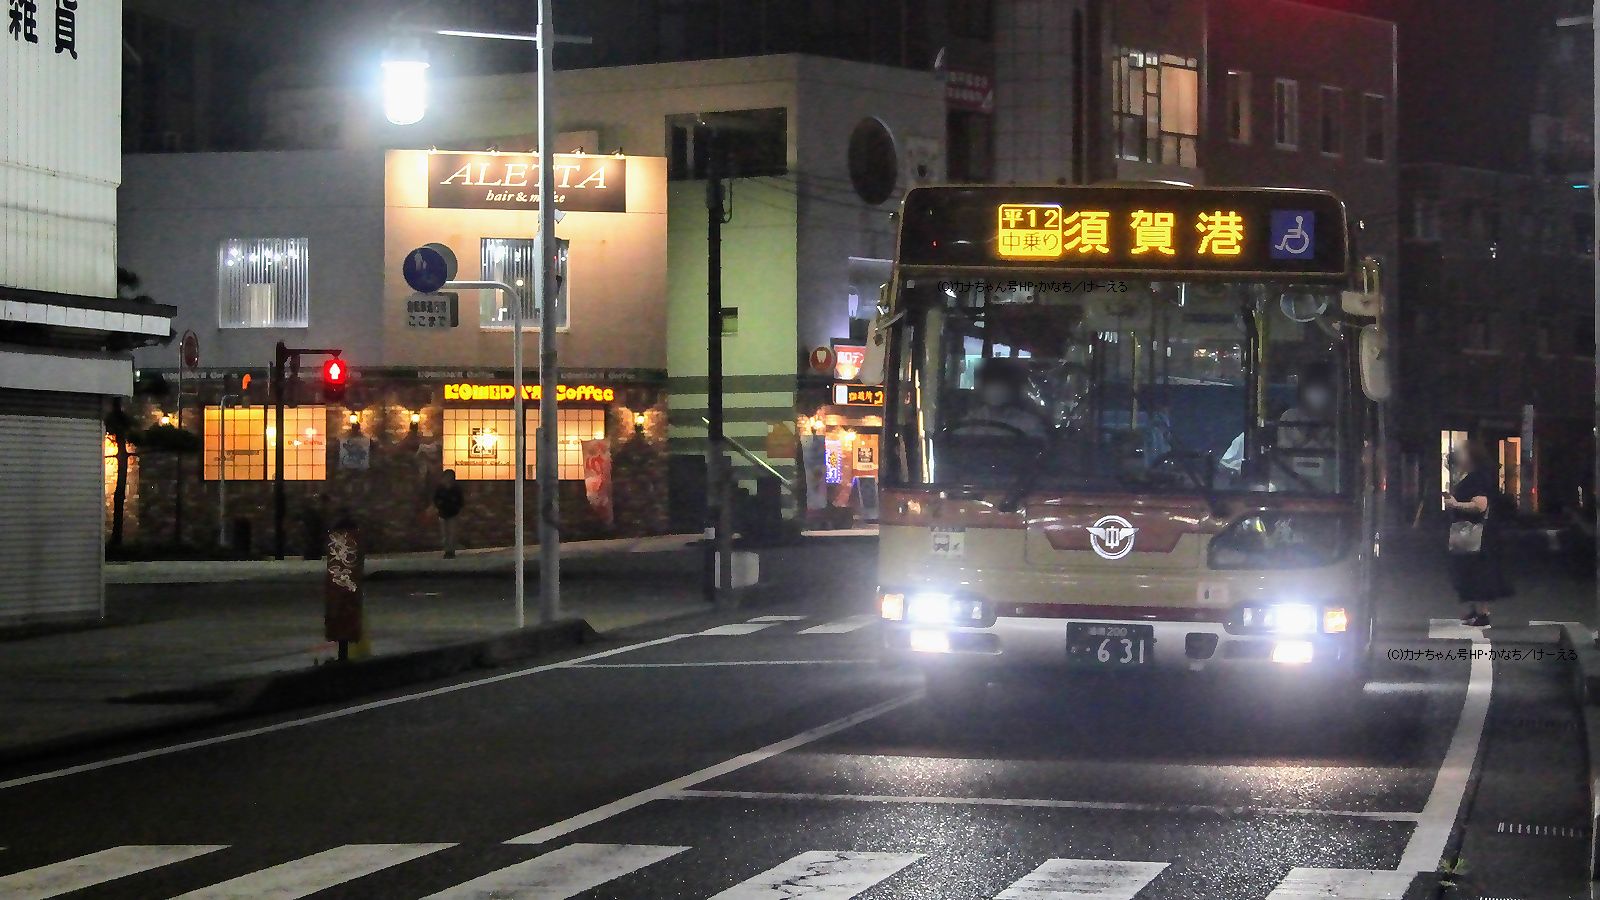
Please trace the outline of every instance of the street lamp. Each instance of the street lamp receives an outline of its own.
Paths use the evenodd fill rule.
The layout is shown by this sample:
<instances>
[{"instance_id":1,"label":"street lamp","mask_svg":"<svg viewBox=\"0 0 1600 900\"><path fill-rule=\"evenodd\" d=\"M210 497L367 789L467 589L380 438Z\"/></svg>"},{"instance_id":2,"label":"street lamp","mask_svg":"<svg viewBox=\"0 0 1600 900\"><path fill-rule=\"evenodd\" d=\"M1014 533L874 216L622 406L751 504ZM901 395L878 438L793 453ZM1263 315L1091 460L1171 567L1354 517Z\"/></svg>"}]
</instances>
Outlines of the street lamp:
<instances>
[{"instance_id":1,"label":"street lamp","mask_svg":"<svg viewBox=\"0 0 1600 900\"><path fill-rule=\"evenodd\" d=\"M413 125L421 121L426 112L428 83L427 74L429 63L421 41L415 38L396 38L386 53L383 62L384 111L389 123L400 126Z\"/></svg>"},{"instance_id":2,"label":"street lamp","mask_svg":"<svg viewBox=\"0 0 1600 900\"><path fill-rule=\"evenodd\" d=\"M540 585L540 619L546 624L559 617L559 513L558 508L559 458L557 400L558 391L555 306L557 269L554 227L559 217L555 209L553 172L554 122L549 99L554 43L592 43L592 38L555 35L552 25L551 0L538 0L537 32L530 34L433 29L433 33L443 36L526 42L535 44L539 143L537 261L534 294L539 315L540 425L538 429L536 461L539 499ZM426 113L426 59L418 40L409 45L397 39L385 57L385 116L396 125L416 124ZM521 317L523 291L509 290L517 311L513 326L516 503L516 584L518 627L523 625L522 521L525 431L521 391L523 332ZM456 281L457 287L473 283Z\"/></svg>"}]
</instances>

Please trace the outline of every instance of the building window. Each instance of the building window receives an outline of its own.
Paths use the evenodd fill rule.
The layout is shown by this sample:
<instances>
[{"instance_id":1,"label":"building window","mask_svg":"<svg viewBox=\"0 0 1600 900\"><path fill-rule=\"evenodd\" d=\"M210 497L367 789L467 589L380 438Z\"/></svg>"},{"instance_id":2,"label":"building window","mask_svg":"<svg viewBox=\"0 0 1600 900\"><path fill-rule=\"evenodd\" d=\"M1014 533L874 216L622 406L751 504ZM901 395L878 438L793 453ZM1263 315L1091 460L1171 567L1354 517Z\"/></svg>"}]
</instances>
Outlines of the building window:
<instances>
[{"instance_id":1,"label":"building window","mask_svg":"<svg viewBox=\"0 0 1600 900\"><path fill-rule=\"evenodd\" d=\"M1363 126L1365 158L1370 161L1383 161L1387 159L1387 106L1385 96L1368 93L1363 95Z\"/></svg>"},{"instance_id":2,"label":"building window","mask_svg":"<svg viewBox=\"0 0 1600 900\"><path fill-rule=\"evenodd\" d=\"M464 407L444 409L443 468L454 470L460 480L514 480L515 412L510 408ZM606 409L596 407L566 407L558 410L558 470L560 480L583 480L582 441L606 438ZM525 478L536 479L539 409L531 405L525 409Z\"/></svg>"},{"instance_id":3,"label":"building window","mask_svg":"<svg viewBox=\"0 0 1600 900\"><path fill-rule=\"evenodd\" d=\"M1249 72L1229 71L1226 75L1226 109L1228 138L1233 142L1249 144L1251 140L1251 76Z\"/></svg>"},{"instance_id":4,"label":"building window","mask_svg":"<svg viewBox=\"0 0 1600 900\"><path fill-rule=\"evenodd\" d=\"M1130 161L1188 167L1197 167L1198 103L1199 79L1196 59L1149 52L1127 51L1117 57L1113 82L1114 119L1117 158Z\"/></svg>"},{"instance_id":5,"label":"building window","mask_svg":"<svg viewBox=\"0 0 1600 900\"><path fill-rule=\"evenodd\" d=\"M951 183L986 183L993 178L992 116L979 112L952 110L947 113L948 178Z\"/></svg>"},{"instance_id":6,"label":"building window","mask_svg":"<svg viewBox=\"0 0 1600 900\"><path fill-rule=\"evenodd\" d=\"M666 117L669 180L696 180L705 178L713 149L722 159L721 173L726 177L751 177L785 175L788 169L787 109L769 108L718 112L679 114Z\"/></svg>"},{"instance_id":7,"label":"building window","mask_svg":"<svg viewBox=\"0 0 1600 900\"><path fill-rule=\"evenodd\" d=\"M1281 149L1297 149L1299 144L1299 110L1298 83L1292 79L1275 79L1274 88L1274 145Z\"/></svg>"},{"instance_id":8,"label":"building window","mask_svg":"<svg viewBox=\"0 0 1600 900\"><path fill-rule=\"evenodd\" d=\"M1534 326L1534 341L1536 353L1541 357L1551 357L1554 344L1552 338L1552 327L1547 323L1540 322Z\"/></svg>"},{"instance_id":9,"label":"building window","mask_svg":"<svg viewBox=\"0 0 1600 900\"><path fill-rule=\"evenodd\" d=\"M204 448L203 477L207 480L218 480L225 466L227 480L269 480L275 478L276 450L275 414L266 407L228 407L225 420L220 406L206 406L204 414ZM318 405L285 408L285 431L290 437L284 449L284 478L289 481L325 481L328 447L326 407Z\"/></svg>"},{"instance_id":10,"label":"building window","mask_svg":"<svg viewBox=\"0 0 1600 900\"><path fill-rule=\"evenodd\" d=\"M1430 198L1417 197L1413 199L1411 236L1418 240L1435 241L1439 239L1439 207L1437 201Z\"/></svg>"},{"instance_id":11,"label":"building window","mask_svg":"<svg viewBox=\"0 0 1600 900\"><path fill-rule=\"evenodd\" d=\"M1574 324L1571 352L1573 356L1585 358L1593 358L1596 352L1595 339L1595 316L1579 316Z\"/></svg>"},{"instance_id":12,"label":"building window","mask_svg":"<svg viewBox=\"0 0 1600 900\"><path fill-rule=\"evenodd\" d=\"M218 275L218 298L219 326L223 328L278 328L307 326L309 301L308 268L308 240L304 238L274 239L234 239L224 240L219 250Z\"/></svg>"},{"instance_id":13,"label":"building window","mask_svg":"<svg viewBox=\"0 0 1600 900\"><path fill-rule=\"evenodd\" d=\"M1321 110L1320 147L1322 154L1334 156L1341 155L1343 148L1344 91L1340 88L1329 86L1322 86L1320 92Z\"/></svg>"},{"instance_id":14,"label":"building window","mask_svg":"<svg viewBox=\"0 0 1600 900\"><path fill-rule=\"evenodd\" d=\"M482 280L498 281L516 288L522 299L524 329L536 329L542 326L535 296L537 251L537 240L522 238L483 238L480 243ZM515 311L508 296L502 291L484 291L480 300L480 326L486 328L512 328ZM558 237L556 293L553 303L556 329L563 331L570 326L567 283L569 242Z\"/></svg>"},{"instance_id":15,"label":"building window","mask_svg":"<svg viewBox=\"0 0 1600 900\"><path fill-rule=\"evenodd\" d=\"M1495 322L1490 315L1482 313L1468 314L1464 321L1464 331L1463 350L1468 352L1489 353L1496 352L1499 348L1499 337Z\"/></svg>"},{"instance_id":16,"label":"building window","mask_svg":"<svg viewBox=\"0 0 1600 900\"><path fill-rule=\"evenodd\" d=\"M949 13L952 36L983 41L992 40L994 15L992 0L951 0Z\"/></svg>"}]
</instances>

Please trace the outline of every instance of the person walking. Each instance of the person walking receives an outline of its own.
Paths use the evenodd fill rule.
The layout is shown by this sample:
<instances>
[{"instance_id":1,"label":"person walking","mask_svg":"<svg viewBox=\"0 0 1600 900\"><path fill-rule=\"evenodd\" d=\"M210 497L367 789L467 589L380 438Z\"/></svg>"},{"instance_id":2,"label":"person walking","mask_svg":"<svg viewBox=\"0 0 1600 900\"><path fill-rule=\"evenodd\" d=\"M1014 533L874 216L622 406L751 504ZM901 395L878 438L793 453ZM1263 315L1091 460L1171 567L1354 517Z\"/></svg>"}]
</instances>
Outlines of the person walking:
<instances>
[{"instance_id":1,"label":"person walking","mask_svg":"<svg viewBox=\"0 0 1600 900\"><path fill-rule=\"evenodd\" d=\"M441 484L436 488L433 497L433 504L440 519L442 549L444 558L451 559L456 557L456 527L455 520L464 507L464 495L453 470L448 469L443 472Z\"/></svg>"},{"instance_id":2,"label":"person walking","mask_svg":"<svg viewBox=\"0 0 1600 900\"><path fill-rule=\"evenodd\" d=\"M1463 473L1443 499L1445 508L1451 515L1449 538L1450 570L1452 585L1466 610L1460 619L1463 625L1481 627L1490 626L1489 602L1510 595L1509 586L1501 569L1496 546L1498 523L1492 521L1491 511L1498 492L1492 460L1485 446L1475 440L1466 444L1463 452L1452 453L1452 465Z\"/></svg>"}]
</instances>

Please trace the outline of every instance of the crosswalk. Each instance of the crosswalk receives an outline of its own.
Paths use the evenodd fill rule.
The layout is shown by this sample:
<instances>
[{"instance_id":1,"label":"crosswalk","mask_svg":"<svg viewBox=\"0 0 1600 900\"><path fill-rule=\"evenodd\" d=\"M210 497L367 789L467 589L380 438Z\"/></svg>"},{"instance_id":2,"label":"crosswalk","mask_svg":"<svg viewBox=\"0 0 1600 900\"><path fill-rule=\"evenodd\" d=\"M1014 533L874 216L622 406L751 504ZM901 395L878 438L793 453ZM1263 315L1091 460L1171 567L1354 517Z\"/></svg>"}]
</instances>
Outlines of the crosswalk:
<instances>
[{"instance_id":1,"label":"crosswalk","mask_svg":"<svg viewBox=\"0 0 1600 900\"><path fill-rule=\"evenodd\" d=\"M767 615L755 617L744 622L730 623L699 631L696 636L739 636L775 630L769 633L792 633L802 635L839 635L860 631L878 621L878 616L871 614L861 614L828 621L807 627L797 627L812 617L788 615Z\"/></svg>"},{"instance_id":2,"label":"crosswalk","mask_svg":"<svg viewBox=\"0 0 1600 900\"><path fill-rule=\"evenodd\" d=\"M734 884L739 875L724 876L727 853L709 850L697 857L693 847L637 844L573 843L480 875L428 895L423 900L567 900L630 876L641 878L624 889L612 885L610 896L686 897L713 900L851 900L887 882L896 891L920 896L923 884L919 869L931 862L932 853L813 850L798 853ZM174 900L294 900L349 884L365 877L450 850L471 848L451 843L343 845L179 893ZM0 877L0 896L9 900L49 900L231 849L226 845L116 846ZM1187 876L1168 862L1054 858L1041 861L993 896L991 900L1133 900L1162 880ZM1409 871L1294 868L1282 877L1265 900L1402 900L1414 877ZM665 879L659 872L666 865L682 866ZM707 883L702 889L682 887L693 879ZM1163 895L1185 888L1179 883L1167 885Z\"/></svg>"}]
</instances>

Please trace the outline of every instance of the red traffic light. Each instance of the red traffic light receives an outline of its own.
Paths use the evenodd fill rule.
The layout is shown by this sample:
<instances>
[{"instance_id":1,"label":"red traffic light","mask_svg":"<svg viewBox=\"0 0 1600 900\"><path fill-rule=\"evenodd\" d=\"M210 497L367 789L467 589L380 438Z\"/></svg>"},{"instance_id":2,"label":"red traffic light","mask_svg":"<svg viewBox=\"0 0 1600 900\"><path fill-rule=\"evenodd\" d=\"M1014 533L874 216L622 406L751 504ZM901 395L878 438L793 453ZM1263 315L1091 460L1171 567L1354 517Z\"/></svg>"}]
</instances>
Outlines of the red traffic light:
<instances>
[{"instance_id":1,"label":"red traffic light","mask_svg":"<svg viewBox=\"0 0 1600 900\"><path fill-rule=\"evenodd\" d=\"M342 387L347 384L348 376L348 366L340 359L335 358L324 361L322 378L325 385Z\"/></svg>"}]
</instances>

